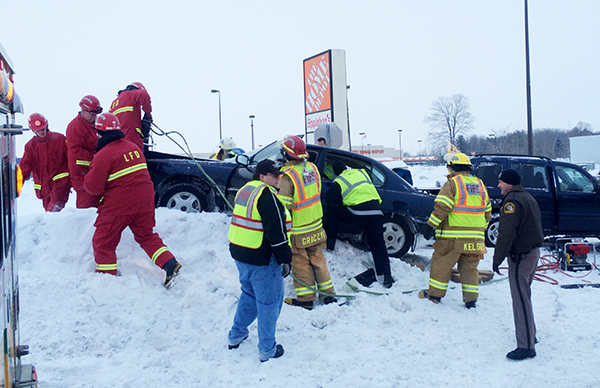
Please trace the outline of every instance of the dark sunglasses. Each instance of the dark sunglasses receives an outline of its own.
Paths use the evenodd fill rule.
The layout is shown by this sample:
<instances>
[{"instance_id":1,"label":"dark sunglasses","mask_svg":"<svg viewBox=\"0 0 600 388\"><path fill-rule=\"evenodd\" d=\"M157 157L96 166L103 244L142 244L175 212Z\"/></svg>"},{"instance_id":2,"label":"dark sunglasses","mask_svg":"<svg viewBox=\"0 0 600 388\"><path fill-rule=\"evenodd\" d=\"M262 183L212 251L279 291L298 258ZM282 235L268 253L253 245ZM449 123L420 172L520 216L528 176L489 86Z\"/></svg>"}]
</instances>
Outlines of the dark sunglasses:
<instances>
[{"instance_id":1,"label":"dark sunglasses","mask_svg":"<svg viewBox=\"0 0 600 388\"><path fill-rule=\"evenodd\" d=\"M86 110L88 113L93 114L99 114L103 112L103 109L101 108L96 109L98 110Z\"/></svg>"}]
</instances>

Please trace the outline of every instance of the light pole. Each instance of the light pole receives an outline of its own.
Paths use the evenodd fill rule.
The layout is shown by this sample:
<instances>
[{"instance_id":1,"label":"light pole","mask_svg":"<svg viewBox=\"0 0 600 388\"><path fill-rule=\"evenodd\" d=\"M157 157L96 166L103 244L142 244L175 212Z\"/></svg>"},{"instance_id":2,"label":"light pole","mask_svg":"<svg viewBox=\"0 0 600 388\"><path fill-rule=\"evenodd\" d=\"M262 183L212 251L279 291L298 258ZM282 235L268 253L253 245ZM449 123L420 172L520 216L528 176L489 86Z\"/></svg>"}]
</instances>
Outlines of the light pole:
<instances>
[{"instance_id":1,"label":"light pole","mask_svg":"<svg viewBox=\"0 0 600 388\"><path fill-rule=\"evenodd\" d=\"M402 160L402 154L401 141L401 137L402 129L400 129L398 130L399 138L399 146L400 160Z\"/></svg>"},{"instance_id":2,"label":"light pole","mask_svg":"<svg viewBox=\"0 0 600 388\"><path fill-rule=\"evenodd\" d=\"M527 0L525 0L524 3L525 34L526 68L526 86L527 108L527 131L528 155L533 155L533 145L532 124L531 101L530 63L529 52L529 39L528 16L528 4Z\"/></svg>"},{"instance_id":3,"label":"light pole","mask_svg":"<svg viewBox=\"0 0 600 388\"><path fill-rule=\"evenodd\" d=\"M222 138L222 133L221 114L221 105L220 90L213 89L212 88L211 93L218 93L219 103L219 139L220 141L223 137Z\"/></svg>"},{"instance_id":4,"label":"light pole","mask_svg":"<svg viewBox=\"0 0 600 388\"><path fill-rule=\"evenodd\" d=\"M252 151L254 148L254 130L253 121L255 117L255 115L249 115L249 117L251 121L251 137Z\"/></svg>"},{"instance_id":5,"label":"light pole","mask_svg":"<svg viewBox=\"0 0 600 388\"><path fill-rule=\"evenodd\" d=\"M420 139L418 140L417 141L419 145L419 157L421 157L422 156L421 151L421 144L422 140Z\"/></svg>"},{"instance_id":6,"label":"light pole","mask_svg":"<svg viewBox=\"0 0 600 388\"><path fill-rule=\"evenodd\" d=\"M358 134L361 136L361 153L364 153L364 137L366 136L365 132L362 132Z\"/></svg>"},{"instance_id":7,"label":"light pole","mask_svg":"<svg viewBox=\"0 0 600 388\"><path fill-rule=\"evenodd\" d=\"M371 143L366 144L368 145L368 149L369 157L371 156Z\"/></svg>"}]
</instances>

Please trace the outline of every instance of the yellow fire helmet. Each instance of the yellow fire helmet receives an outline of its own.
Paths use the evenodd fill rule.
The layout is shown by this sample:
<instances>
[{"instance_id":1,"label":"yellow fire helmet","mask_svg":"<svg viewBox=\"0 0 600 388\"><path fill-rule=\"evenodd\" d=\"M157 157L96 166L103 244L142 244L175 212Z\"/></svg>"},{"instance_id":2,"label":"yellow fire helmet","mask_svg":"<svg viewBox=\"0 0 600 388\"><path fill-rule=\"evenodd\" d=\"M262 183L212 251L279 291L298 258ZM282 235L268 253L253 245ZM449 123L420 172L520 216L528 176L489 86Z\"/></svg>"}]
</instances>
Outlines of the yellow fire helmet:
<instances>
[{"instance_id":1,"label":"yellow fire helmet","mask_svg":"<svg viewBox=\"0 0 600 388\"><path fill-rule=\"evenodd\" d=\"M464 165L471 166L472 168L472 164L468 156L463 153L455 153L448 161L448 166L460 165Z\"/></svg>"}]
</instances>

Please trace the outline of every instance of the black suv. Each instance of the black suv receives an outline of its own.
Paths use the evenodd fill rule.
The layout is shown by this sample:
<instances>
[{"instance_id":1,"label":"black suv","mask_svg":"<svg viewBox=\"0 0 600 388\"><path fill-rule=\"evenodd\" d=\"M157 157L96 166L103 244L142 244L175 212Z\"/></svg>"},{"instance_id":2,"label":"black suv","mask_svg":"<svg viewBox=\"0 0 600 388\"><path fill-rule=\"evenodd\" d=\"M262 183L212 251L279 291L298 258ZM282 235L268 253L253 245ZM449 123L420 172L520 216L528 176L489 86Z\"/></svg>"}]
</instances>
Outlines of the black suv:
<instances>
[{"instance_id":1,"label":"black suv","mask_svg":"<svg viewBox=\"0 0 600 388\"><path fill-rule=\"evenodd\" d=\"M238 190L251 179L256 166L261 160L268 159L281 162L280 142L275 142L262 148L238 156L235 162L224 162L197 158L195 161L186 157L151 151L145 153L149 172L154 184L156 205L179 209L183 211L228 211L223 195L231 205ZM418 192L399 176L376 160L351 152L308 144L307 149L310 161L314 162L322 173L322 199L334 180L323 174L326 164L330 164L335 159L340 159L353 168L363 168L368 171L382 199L382 207L385 216L384 227L384 237L390 256L401 257L415 244L417 232L429 240L433 235L433 230L425 223L433 208L434 196ZM346 233L340 233L340 237L362 247L364 242L362 235L351 229L346 229ZM198 167L204 169L205 175Z\"/></svg>"},{"instance_id":2,"label":"black suv","mask_svg":"<svg viewBox=\"0 0 600 388\"><path fill-rule=\"evenodd\" d=\"M538 202L541 212L543 229L546 236L562 235L572 237L587 237L600 236L600 184L594 177L582 168L574 164L552 160L544 157L516 155L483 154L470 158L474 167L473 174L479 177L486 185L491 199L494 214L486 233L486 245L491 247L495 246L499 217L498 213L502 195L498 186L498 177L501 171L510 168L517 170L522 178L522 185Z\"/></svg>"}]
</instances>

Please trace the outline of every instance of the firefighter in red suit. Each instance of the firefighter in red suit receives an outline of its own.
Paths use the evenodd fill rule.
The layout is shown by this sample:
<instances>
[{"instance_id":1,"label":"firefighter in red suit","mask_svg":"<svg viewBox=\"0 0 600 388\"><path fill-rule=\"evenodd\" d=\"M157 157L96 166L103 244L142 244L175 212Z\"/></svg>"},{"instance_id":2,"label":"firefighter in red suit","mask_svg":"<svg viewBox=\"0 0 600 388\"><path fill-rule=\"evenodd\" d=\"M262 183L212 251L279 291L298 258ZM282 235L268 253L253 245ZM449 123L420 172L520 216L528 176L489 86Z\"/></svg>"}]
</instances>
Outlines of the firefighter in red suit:
<instances>
[{"instance_id":1,"label":"firefighter in red suit","mask_svg":"<svg viewBox=\"0 0 600 388\"><path fill-rule=\"evenodd\" d=\"M95 130L93 124L98 114L102 113L102 108L98 99L92 95L86 95L81 100L79 104L81 110L76 117L68 125L66 133L69 167L71 182L77 194L76 203L76 208L83 208L98 207L101 196L92 195L86 192L83 185L85 175L88 173L90 163L95 153L98 138Z\"/></svg>"},{"instance_id":2,"label":"firefighter in red suit","mask_svg":"<svg viewBox=\"0 0 600 388\"><path fill-rule=\"evenodd\" d=\"M34 113L29 118L29 127L36 135L26 143L20 165L24 179L28 178L33 172L34 186L37 197L42 200L45 211L57 212L63 209L68 200L71 185L67 160L66 138L62 134L49 131L47 118L38 113Z\"/></svg>"},{"instance_id":3,"label":"firefighter in red suit","mask_svg":"<svg viewBox=\"0 0 600 388\"><path fill-rule=\"evenodd\" d=\"M116 248L120 240L122 232L127 226L132 231L135 239L155 264L166 272L165 288L169 288L173 285L181 267L157 233L153 231L155 223L153 183L150 178L143 153L136 145L125 139L116 116L110 113L102 113L96 118L95 125L99 137L97 151L90 166L90 170L84 179L84 187L90 194L97 195L104 194L98 210L98 216L94 225L96 229L92 242L96 264L96 272L117 275L117 263Z\"/></svg>"},{"instance_id":4,"label":"firefighter in red suit","mask_svg":"<svg viewBox=\"0 0 600 388\"><path fill-rule=\"evenodd\" d=\"M126 139L133 142L142 150L144 150L144 141L148 138L152 121L151 111L152 113L151 98L143 84L139 82L133 82L124 89L118 92L118 97L112 102L109 113L113 113L119 120ZM144 112L143 120L141 114L142 109Z\"/></svg>"}]
</instances>

